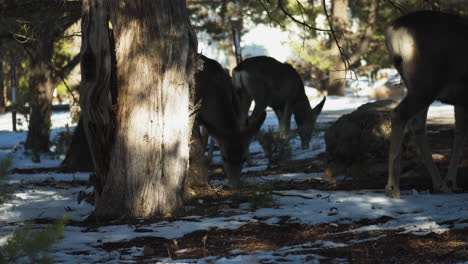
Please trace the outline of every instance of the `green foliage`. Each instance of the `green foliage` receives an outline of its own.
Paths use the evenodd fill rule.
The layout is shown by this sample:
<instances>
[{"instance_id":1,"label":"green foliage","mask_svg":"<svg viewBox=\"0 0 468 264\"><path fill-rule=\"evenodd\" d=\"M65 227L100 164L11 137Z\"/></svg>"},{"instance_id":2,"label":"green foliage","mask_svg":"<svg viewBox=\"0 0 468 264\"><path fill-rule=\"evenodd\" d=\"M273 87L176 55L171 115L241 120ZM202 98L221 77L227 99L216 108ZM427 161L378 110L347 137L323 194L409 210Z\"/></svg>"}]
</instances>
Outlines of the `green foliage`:
<instances>
[{"instance_id":1,"label":"green foliage","mask_svg":"<svg viewBox=\"0 0 468 264\"><path fill-rule=\"evenodd\" d=\"M47 226L46 228L40 231L33 231L33 223L26 224L22 229L16 230L8 240L6 244L0 247L0 264L15 263L45 264L54 263L53 259L48 256L47 252L54 243L56 243L63 238L63 233L68 217L64 216L55 223Z\"/></svg>"},{"instance_id":2,"label":"green foliage","mask_svg":"<svg viewBox=\"0 0 468 264\"><path fill-rule=\"evenodd\" d=\"M2 204L9 200L11 196L11 189L6 186L5 182L8 178L8 173L9 175L12 165L12 158L11 156L7 156L6 158L0 161L0 204Z\"/></svg>"},{"instance_id":3,"label":"green foliage","mask_svg":"<svg viewBox=\"0 0 468 264\"><path fill-rule=\"evenodd\" d=\"M250 208L251 210L255 210L259 208L268 208L273 206L274 205L274 201L272 191L274 190L275 182L276 181L273 181L258 185L255 185L253 190L251 190L249 195L248 200L250 204Z\"/></svg>"},{"instance_id":4,"label":"green foliage","mask_svg":"<svg viewBox=\"0 0 468 264\"><path fill-rule=\"evenodd\" d=\"M274 203L274 202L271 191L260 191L256 192L252 192L249 197L250 207L251 210L255 210L259 208L265 208L272 207Z\"/></svg>"},{"instance_id":5,"label":"green foliage","mask_svg":"<svg viewBox=\"0 0 468 264\"><path fill-rule=\"evenodd\" d=\"M270 165L275 164L279 164L286 161L290 160L292 155L292 150L289 143L289 135L284 132L280 132L276 131L270 126L267 132L261 132L257 138L265 153Z\"/></svg>"}]
</instances>

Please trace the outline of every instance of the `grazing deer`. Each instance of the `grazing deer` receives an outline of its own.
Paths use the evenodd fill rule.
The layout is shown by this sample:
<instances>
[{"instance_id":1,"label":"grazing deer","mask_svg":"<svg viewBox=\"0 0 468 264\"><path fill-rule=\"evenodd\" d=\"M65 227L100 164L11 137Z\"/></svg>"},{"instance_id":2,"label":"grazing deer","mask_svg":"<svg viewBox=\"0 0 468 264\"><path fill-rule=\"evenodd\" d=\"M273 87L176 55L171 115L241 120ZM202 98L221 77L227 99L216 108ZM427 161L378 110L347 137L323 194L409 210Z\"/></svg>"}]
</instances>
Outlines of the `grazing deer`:
<instances>
[{"instance_id":1,"label":"grazing deer","mask_svg":"<svg viewBox=\"0 0 468 264\"><path fill-rule=\"evenodd\" d=\"M325 97L313 110L311 107L309 101L305 93L304 86L301 78L294 68L288 64L280 62L273 58L264 56L259 56L246 59L239 64L233 71L233 82L235 89L239 96L240 112L241 121L246 121L251 102L255 100L255 107L251 116L253 118L258 118L265 109L269 106L273 109L279 121L280 131L289 132L291 115L294 114L303 149L307 149L309 146L316 120L322 109L326 99Z\"/></svg>"},{"instance_id":2,"label":"grazing deer","mask_svg":"<svg viewBox=\"0 0 468 264\"><path fill-rule=\"evenodd\" d=\"M223 163L224 171L230 182L235 185L239 184L241 174L242 166L248 155L250 142L253 137L258 131L266 116L265 112L255 119L249 119L249 126L241 128L238 115L237 101L229 74L225 71L219 63L202 55L198 55L203 64L201 69L195 73L195 78L196 102L200 102L200 106L198 118L201 123L207 130L209 134L215 138L220 147Z\"/></svg>"},{"instance_id":3,"label":"grazing deer","mask_svg":"<svg viewBox=\"0 0 468 264\"><path fill-rule=\"evenodd\" d=\"M441 192L447 192L457 189L457 169L467 132L468 118L468 69L467 65L468 57L468 22L457 16L433 11L420 11L398 18L387 30L387 45L394 64L406 84L408 91L406 96L392 112L392 129L390 141L388 182L385 188L390 197L400 198L399 181L403 134L405 128L409 121L412 121L412 128L432 180L434 191ZM455 106L455 138L447 177L444 181L433 161L428 145L426 134L426 121L428 108L435 99Z\"/></svg>"}]
</instances>

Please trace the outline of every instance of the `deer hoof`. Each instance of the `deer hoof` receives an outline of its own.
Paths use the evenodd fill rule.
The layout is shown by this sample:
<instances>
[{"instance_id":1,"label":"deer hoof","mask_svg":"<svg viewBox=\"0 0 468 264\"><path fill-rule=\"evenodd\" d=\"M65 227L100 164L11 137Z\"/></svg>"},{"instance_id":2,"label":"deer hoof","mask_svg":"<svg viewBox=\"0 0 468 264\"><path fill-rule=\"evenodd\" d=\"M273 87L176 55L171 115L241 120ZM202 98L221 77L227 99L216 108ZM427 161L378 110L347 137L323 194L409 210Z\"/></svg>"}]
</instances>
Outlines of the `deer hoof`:
<instances>
[{"instance_id":1,"label":"deer hoof","mask_svg":"<svg viewBox=\"0 0 468 264\"><path fill-rule=\"evenodd\" d=\"M393 185L387 185L385 189L387 194L390 198L398 199L402 198L400 196L400 189Z\"/></svg>"}]
</instances>

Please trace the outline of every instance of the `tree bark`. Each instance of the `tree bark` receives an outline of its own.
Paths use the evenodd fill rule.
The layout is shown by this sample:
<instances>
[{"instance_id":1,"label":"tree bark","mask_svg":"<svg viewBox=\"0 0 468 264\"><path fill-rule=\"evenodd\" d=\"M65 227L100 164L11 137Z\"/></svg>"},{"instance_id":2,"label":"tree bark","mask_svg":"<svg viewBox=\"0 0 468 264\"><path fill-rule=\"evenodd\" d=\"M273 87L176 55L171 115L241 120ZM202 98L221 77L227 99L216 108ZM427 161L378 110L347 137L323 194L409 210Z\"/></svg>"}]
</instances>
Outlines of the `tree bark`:
<instances>
[{"instance_id":1,"label":"tree bark","mask_svg":"<svg viewBox=\"0 0 468 264\"><path fill-rule=\"evenodd\" d=\"M39 45L30 68L30 80L29 85L33 95L31 101L30 120L28 133L25 147L33 150L35 156L40 152L49 152L49 141L51 125L51 107L53 96L53 91L60 83L67 74L79 63L80 59L79 55L75 56L59 73L53 74L51 67L54 44L53 39L57 37L50 35L44 33L39 41Z\"/></svg>"},{"instance_id":2,"label":"tree bark","mask_svg":"<svg viewBox=\"0 0 468 264\"><path fill-rule=\"evenodd\" d=\"M374 35L376 27L377 16L378 12L379 0L371 0L370 2L369 13L367 19L367 26L365 31L361 38L359 47L358 47L357 51L353 53L349 60L351 65L356 63L361 57L364 53L366 53L369 48L372 37Z\"/></svg>"},{"instance_id":3,"label":"tree bark","mask_svg":"<svg viewBox=\"0 0 468 264\"><path fill-rule=\"evenodd\" d=\"M80 118L77 126L73 134L72 141L69 147L65 158L61 166L70 170L81 171L93 171L94 167L92 162L91 155L83 126L82 118Z\"/></svg>"},{"instance_id":4,"label":"tree bark","mask_svg":"<svg viewBox=\"0 0 468 264\"><path fill-rule=\"evenodd\" d=\"M35 156L40 152L49 152L49 138L51 126L51 105L53 93L52 78L50 70L48 66L52 58L53 48L53 41L47 40L50 36L47 35L40 40L36 56L34 57L29 70L29 87L32 91L29 128L25 146L28 149L32 149Z\"/></svg>"},{"instance_id":5,"label":"tree bark","mask_svg":"<svg viewBox=\"0 0 468 264\"><path fill-rule=\"evenodd\" d=\"M189 142L193 124L190 119L190 105L193 100L193 77L196 48L196 37L191 28L184 0L175 1L163 0L158 1L144 0L140 1L126 0L83 0L82 32L82 82L81 101L83 122L96 172L95 191L96 195L94 217L98 219L112 219L124 217L153 217L176 213L181 208L183 183L188 170L189 154ZM110 43L109 38L108 18L109 16L115 38L115 51ZM117 99L112 106L111 88L115 85L117 89ZM111 55L114 51L116 56L115 68L111 62ZM111 77L116 72L116 78Z\"/></svg>"},{"instance_id":6,"label":"tree bark","mask_svg":"<svg viewBox=\"0 0 468 264\"><path fill-rule=\"evenodd\" d=\"M348 22L348 10L349 0L333 0L332 25L337 37L336 41L332 40L331 49L331 55L333 58L334 65L332 70L330 71L329 78L328 94L332 95L345 96L345 91L346 66L341 55L340 50L337 44L338 43L340 47L344 47L345 43L344 35Z\"/></svg>"},{"instance_id":7,"label":"tree bark","mask_svg":"<svg viewBox=\"0 0 468 264\"><path fill-rule=\"evenodd\" d=\"M184 186L184 190L187 190L193 187L201 186L205 186L208 182L208 161L205 155L205 144L204 144L199 124L195 124L193 127L192 132L190 148L190 165L188 174L185 180Z\"/></svg>"},{"instance_id":8,"label":"tree bark","mask_svg":"<svg viewBox=\"0 0 468 264\"><path fill-rule=\"evenodd\" d=\"M0 62L0 114L2 114L5 112L6 104L5 106L6 98L5 79L5 77L3 65L4 64L1 60Z\"/></svg>"}]
</instances>

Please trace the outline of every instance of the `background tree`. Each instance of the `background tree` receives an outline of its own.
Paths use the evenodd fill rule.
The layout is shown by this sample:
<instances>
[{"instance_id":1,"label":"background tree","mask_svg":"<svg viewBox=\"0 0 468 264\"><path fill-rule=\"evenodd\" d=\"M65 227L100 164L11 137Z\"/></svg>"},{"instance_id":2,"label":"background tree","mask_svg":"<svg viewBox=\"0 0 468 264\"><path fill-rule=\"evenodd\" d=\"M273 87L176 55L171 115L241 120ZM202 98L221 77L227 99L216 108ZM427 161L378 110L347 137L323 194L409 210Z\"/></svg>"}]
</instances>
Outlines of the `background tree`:
<instances>
[{"instance_id":1,"label":"background tree","mask_svg":"<svg viewBox=\"0 0 468 264\"><path fill-rule=\"evenodd\" d=\"M125 0L84 0L82 22L82 75L81 100L83 124L90 147L96 174L94 181L96 202L93 217L101 218L144 217L160 216L176 212L182 204L182 184L188 168L189 150L189 141L192 129L190 117L191 91L196 50L196 37L191 28L184 0L165 0L157 1L145 0L141 1ZM109 23L111 23L117 50L112 44ZM115 63L111 56L115 51Z\"/></svg>"},{"instance_id":2,"label":"background tree","mask_svg":"<svg viewBox=\"0 0 468 264\"><path fill-rule=\"evenodd\" d=\"M50 119L51 112L52 94L55 87L62 82L65 75L79 63L79 56L69 60L68 65L63 65L63 58L56 54L57 42L63 35L66 30L80 18L79 1L57 1L53 0L35 1L24 1L4 1L0 2L1 11L3 16L0 30L4 38L16 40L16 45L22 48L27 57L28 86L31 91L30 104L30 120L28 134L26 142L26 148L32 149L34 153L49 151Z\"/></svg>"}]
</instances>

